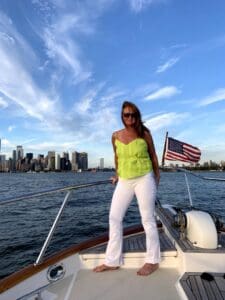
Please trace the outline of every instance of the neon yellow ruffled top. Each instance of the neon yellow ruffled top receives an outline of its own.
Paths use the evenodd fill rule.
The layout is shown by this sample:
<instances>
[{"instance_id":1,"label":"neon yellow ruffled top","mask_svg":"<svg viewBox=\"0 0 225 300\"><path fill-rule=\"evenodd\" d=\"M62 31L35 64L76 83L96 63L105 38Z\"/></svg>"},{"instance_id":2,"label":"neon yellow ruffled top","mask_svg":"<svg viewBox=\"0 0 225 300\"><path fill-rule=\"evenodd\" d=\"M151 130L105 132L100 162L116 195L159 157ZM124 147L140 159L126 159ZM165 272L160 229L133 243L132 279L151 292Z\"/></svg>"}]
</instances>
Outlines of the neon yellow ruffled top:
<instances>
[{"instance_id":1,"label":"neon yellow ruffled top","mask_svg":"<svg viewBox=\"0 0 225 300\"><path fill-rule=\"evenodd\" d=\"M144 175L152 171L152 163L148 151L148 147L146 141L142 138L137 138L130 142L131 143L126 144L116 139L115 140L116 151L118 163L118 168L117 172L119 177L123 179L129 179Z\"/></svg>"}]
</instances>

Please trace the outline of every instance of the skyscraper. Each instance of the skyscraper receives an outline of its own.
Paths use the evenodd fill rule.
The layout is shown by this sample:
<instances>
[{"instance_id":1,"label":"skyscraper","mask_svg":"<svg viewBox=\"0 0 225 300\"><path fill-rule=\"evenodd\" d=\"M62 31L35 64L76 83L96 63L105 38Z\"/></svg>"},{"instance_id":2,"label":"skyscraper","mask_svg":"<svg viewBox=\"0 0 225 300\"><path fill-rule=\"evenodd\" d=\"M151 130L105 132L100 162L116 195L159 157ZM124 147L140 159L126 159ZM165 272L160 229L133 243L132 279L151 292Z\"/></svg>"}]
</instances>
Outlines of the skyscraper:
<instances>
[{"instance_id":1,"label":"skyscraper","mask_svg":"<svg viewBox=\"0 0 225 300\"><path fill-rule=\"evenodd\" d=\"M16 159L19 160L23 159L23 147L20 145L18 145L16 149Z\"/></svg>"},{"instance_id":2,"label":"skyscraper","mask_svg":"<svg viewBox=\"0 0 225 300\"><path fill-rule=\"evenodd\" d=\"M104 158L100 158L100 169L104 169Z\"/></svg>"},{"instance_id":3,"label":"skyscraper","mask_svg":"<svg viewBox=\"0 0 225 300\"><path fill-rule=\"evenodd\" d=\"M72 151L72 171L77 171L78 169L78 152L74 151L73 153Z\"/></svg>"},{"instance_id":4,"label":"skyscraper","mask_svg":"<svg viewBox=\"0 0 225 300\"><path fill-rule=\"evenodd\" d=\"M0 169L1 173L3 171L5 171L6 167L6 155L0 154Z\"/></svg>"},{"instance_id":5,"label":"skyscraper","mask_svg":"<svg viewBox=\"0 0 225 300\"><path fill-rule=\"evenodd\" d=\"M72 154L72 170L76 171L80 169L83 170L87 170L88 168L88 154L85 152L80 153L75 151Z\"/></svg>"},{"instance_id":6,"label":"skyscraper","mask_svg":"<svg viewBox=\"0 0 225 300\"><path fill-rule=\"evenodd\" d=\"M17 155L16 150L13 150L12 153L12 170L15 171L16 169L16 157Z\"/></svg>"},{"instance_id":7,"label":"skyscraper","mask_svg":"<svg viewBox=\"0 0 225 300\"><path fill-rule=\"evenodd\" d=\"M62 157L66 159L67 160L69 160L69 153L67 152L63 152L63 153Z\"/></svg>"},{"instance_id":8,"label":"skyscraper","mask_svg":"<svg viewBox=\"0 0 225 300\"><path fill-rule=\"evenodd\" d=\"M86 152L83 152L79 153L79 155L78 168L83 170L87 170L88 168L88 154Z\"/></svg>"},{"instance_id":9,"label":"skyscraper","mask_svg":"<svg viewBox=\"0 0 225 300\"><path fill-rule=\"evenodd\" d=\"M33 158L33 153L26 153L26 162L29 164Z\"/></svg>"},{"instance_id":10,"label":"skyscraper","mask_svg":"<svg viewBox=\"0 0 225 300\"><path fill-rule=\"evenodd\" d=\"M55 160L55 170L59 171L61 169L60 166L60 156L61 155L57 154Z\"/></svg>"},{"instance_id":11,"label":"skyscraper","mask_svg":"<svg viewBox=\"0 0 225 300\"><path fill-rule=\"evenodd\" d=\"M55 169L55 151L48 151L48 169L52 171L56 170Z\"/></svg>"}]
</instances>

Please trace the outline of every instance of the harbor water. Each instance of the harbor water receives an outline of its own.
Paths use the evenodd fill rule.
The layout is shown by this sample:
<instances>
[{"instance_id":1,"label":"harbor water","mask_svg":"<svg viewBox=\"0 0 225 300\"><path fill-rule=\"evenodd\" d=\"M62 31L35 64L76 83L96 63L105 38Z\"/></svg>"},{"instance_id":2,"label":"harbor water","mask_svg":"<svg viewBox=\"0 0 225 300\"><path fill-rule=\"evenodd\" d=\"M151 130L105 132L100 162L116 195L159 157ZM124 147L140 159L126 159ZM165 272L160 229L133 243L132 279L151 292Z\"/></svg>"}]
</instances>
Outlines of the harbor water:
<instances>
[{"instance_id":1,"label":"harbor water","mask_svg":"<svg viewBox=\"0 0 225 300\"><path fill-rule=\"evenodd\" d=\"M21 200L10 204L0 205L0 261L1 265L0 272L0 279L34 262L38 255L65 196L65 192L60 192L33 199ZM46 253L47 256L67 247L103 233L108 230L108 216L111 199L114 188L111 184L105 184L77 190L73 191L72 195L62 216L52 240ZM0 173L0 201L3 202L8 198L15 197L25 194L39 192L44 190L105 180L109 179L112 173L108 172L99 172L93 173L89 172L75 173ZM188 175L189 184L193 203L195 207L207 210L220 216L221 220L225 222L225 182L203 180L194 176ZM189 198L184 176L183 172L162 172L160 184L158 190L157 196L162 204L178 205L181 207L185 207L189 206ZM135 198L128 210L124 220L124 226L128 226L140 223L140 218ZM203 172L198 174L202 176L209 177L225 178L225 172Z\"/></svg>"}]
</instances>

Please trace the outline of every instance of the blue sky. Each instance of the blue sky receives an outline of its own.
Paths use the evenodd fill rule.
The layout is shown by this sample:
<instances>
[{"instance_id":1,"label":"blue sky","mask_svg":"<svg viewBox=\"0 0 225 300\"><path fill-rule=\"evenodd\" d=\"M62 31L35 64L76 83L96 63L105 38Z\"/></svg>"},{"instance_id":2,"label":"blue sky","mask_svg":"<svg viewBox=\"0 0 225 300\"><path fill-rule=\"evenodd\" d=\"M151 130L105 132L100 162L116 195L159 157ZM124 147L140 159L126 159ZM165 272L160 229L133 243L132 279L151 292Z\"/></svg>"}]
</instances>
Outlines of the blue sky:
<instances>
[{"instance_id":1,"label":"blue sky","mask_svg":"<svg viewBox=\"0 0 225 300\"><path fill-rule=\"evenodd\" d=\"M201 162L208 160L220 161L225 159L225 0L211 1L207 0L66 0L0 0L0 7L0 137L2 141L2 151L9 157L17 145L23 145L25 152L30 152L47 154L47 150L54 150L59 153L66 151L86 151L89 155L89 166L98 166L100 157L104 157L106 166L113 166L113 155L111 147L111 134L122 127L120 116L121 103L125 100L129 100L137 104L141 111L143 119L152 133L159 160L161 159L166 131L173 137L199 147L202 152Z\"/></svg>"}]
</instances>

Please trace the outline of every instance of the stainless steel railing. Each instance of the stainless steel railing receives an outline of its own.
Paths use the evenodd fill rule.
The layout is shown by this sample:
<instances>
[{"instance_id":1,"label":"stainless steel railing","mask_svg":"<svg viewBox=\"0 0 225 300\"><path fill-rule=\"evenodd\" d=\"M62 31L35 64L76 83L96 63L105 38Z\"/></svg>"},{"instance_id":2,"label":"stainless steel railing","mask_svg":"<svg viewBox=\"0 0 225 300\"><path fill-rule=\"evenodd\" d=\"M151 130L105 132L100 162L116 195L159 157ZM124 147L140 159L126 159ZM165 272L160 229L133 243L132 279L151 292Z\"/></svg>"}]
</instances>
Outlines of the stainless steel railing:
<instances>
[{"instance_id":1,"label":"stainless steel railing","mask_svg":"<svg viewBox=\"0 0 225 300\"><path fill-rule=\"evenodd\" d=\"M0 201L0 205L4 205L13 203L20 200L20 201L28 199L42 196L58 192L68 191L67 192L62 203L55 219L46 238L41 250L34 264L35 265L36 265L40 264L49 245L51 241L53 235L55 231L62 214L71 195L71 192L78 189L105 184L113 182L110 180L103 180L105 181L100 181L83 184L78 185L70 186L54 189L47 190L36 193L32 193L13 198L10 198Z\"/></svg>"},{"instance_id":2,"label":"stainless steel railing","mask_svg":"<svg viewBox=\"0 0 225 300\"><path fill-rule=\"evenodd\" d=\"M111 182L111 180L106 180L104 181L100 181L83 184L71 186L68 186L54 189L44 190L40 192L34 193L25 194L17 197L13 197L7 198L3 200L0 200L0 206L3 205L9 204L15 202L19 200L24 200L37 197L46 195L57 192L62 192L70 190L74 190L91 186L95 186L103 184L106 184Z\"/></svg>"},{"instance_id":3,"label":"stainless steel railing","mask_svg":"<svg viewBox=\"0 0 225 300\"><path fill-rule=\"evenodd\" d=\"M217 181L221 181L219 182L224 181L225 183L225 178L208 177L202 176L200 175L185 169L179 168L176 169L182 172L184 172L185 182L187 187L189 202L191 208L193 208L193 201L192 199L190 187L188 179L187 174L189 174L193 176L197 177L203 180L208 180Z\"/></svg>"},{"instance_id":4,"label":"stainless steel railing","mask_svg":"<svg viewBox=\"0 0 225 300\"><path fill-rule=\"evenodd\" d=\"M185 169L179 168L175 169L178 170L178 171L186 173L204 180L219 181L225 181L225 178L213 177L209 177L203 176L199 174Z\"/></svg>"}]
</instances>

